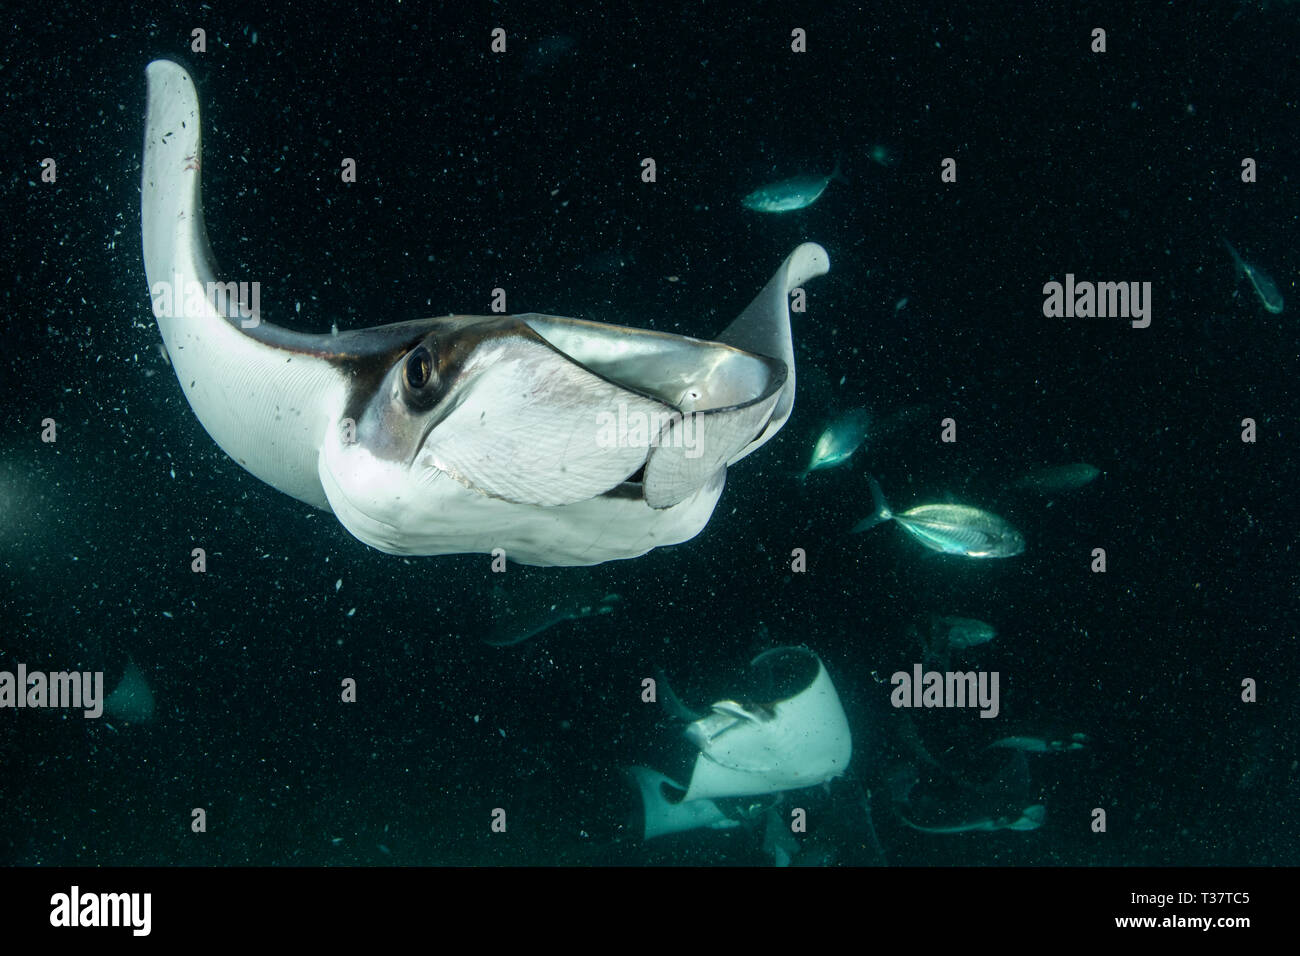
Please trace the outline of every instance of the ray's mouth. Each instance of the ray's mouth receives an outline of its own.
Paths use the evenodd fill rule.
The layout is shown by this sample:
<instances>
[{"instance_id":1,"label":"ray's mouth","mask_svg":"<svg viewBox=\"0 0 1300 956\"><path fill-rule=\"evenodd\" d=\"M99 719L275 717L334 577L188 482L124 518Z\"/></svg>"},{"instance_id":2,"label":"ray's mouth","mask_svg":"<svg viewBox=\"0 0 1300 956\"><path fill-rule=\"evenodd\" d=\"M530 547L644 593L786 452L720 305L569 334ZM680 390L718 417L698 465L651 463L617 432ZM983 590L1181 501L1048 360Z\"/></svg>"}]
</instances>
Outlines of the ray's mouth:
<instances>
[{"instance_id":1,"label":"ray's mouth","mask_svg":"<svg viewBox=\"0 0 1300 956\"><path fill-rule=\"evenodd\" d=\"M784 386L787 371L783 362L720 343L638 329L609 326L585 320L532 314L523 320L529 328L565 358L623 388L657 399L680 411L713 411L752 404Z\"/></svg>"}]
</instances>

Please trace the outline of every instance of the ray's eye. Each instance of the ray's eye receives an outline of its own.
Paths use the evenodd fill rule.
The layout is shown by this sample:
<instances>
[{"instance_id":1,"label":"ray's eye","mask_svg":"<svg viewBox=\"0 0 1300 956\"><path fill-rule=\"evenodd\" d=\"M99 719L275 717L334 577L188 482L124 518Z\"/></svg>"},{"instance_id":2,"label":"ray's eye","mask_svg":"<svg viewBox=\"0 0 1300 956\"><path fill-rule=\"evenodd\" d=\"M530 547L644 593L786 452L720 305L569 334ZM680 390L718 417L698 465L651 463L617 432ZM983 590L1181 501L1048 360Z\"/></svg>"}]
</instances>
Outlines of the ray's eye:
<instances>
[{"instance_id":1,"label":"ray's eye","mask_svg":"<svg viewBox=\"0 0 1300 956\"><path fill-rule=\"evenodd\" d=\"M437 376L433 356L428 347L421 344L407 356L403 369L403 381L408 397L416 397L425 398L431 390L431 386L436 385Z\"/></svg>"}]
</instances>

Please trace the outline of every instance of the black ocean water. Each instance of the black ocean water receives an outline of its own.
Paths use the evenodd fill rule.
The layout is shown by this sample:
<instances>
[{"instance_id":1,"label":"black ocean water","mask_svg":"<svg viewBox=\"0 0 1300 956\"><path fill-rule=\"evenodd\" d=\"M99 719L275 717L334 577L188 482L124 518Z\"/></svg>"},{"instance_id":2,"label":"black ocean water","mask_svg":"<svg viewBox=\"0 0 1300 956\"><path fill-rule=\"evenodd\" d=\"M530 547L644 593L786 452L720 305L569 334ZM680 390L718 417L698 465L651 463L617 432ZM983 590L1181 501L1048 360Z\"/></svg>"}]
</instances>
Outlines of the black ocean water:
<instances>
[{"instance_id":1,"label":"black ocean water","mask_svg":"<svg viewBox=\"0 0 1300 956\"><path fill-rule=\"evenodd\" d=\"M228 4L195 10L143 4L43 7L10 20L0 45L4 198L0 436L0 668L141 670L156 700L152 720L137 725L32 711L0 712L0 862L10 865L771 864L757 825L641 841L626 766L646 763L685 781L691 755L677 722L641 695L659 668L695 707L732 695L754 654L781 643L812 646L834 678L854 735L847 777L797 797L810 813L806 860L851 865L1252 865L1297 863L1297 257L1300 12L1292 4L1018 5L1013 8L652 4L569 13L533 5L378 5L375 10ZM138 199L146 63L175 57L192 71L204 106L204 200L213 252L230 273L260 278L265 318L304 331L365 327L449 312L484 312L500 286L512 312L542 311L707 338L724 328L800 241L821 242L832 260L794 324L799 386L794 415L777 439L733 469L713 520L694 541L590 572L618 609L506 647L486 646L498 578L485 555L392 558L356 542L333 519L263 485L226 457L198 424L160 353L141 261ZM1001 714L891 708L889 676L920 660L916 629L933 614L987 619L1000 633L961 660L1001 675ZM952 500L996 511L1025 534L1024 554L992 562L932 555L894 526L848 535L870 509L869 473L897 507ZM1151 322L1044 316L1044 283L1065 278L1152 283ZM796 479L825 423L858 405L894 420L846 465ZM1033 802L1046 806L1045 825L1031 832L922 835L901 822L906 814L1007 814ZM760 184L831 170L838 159L846 178L803 211L762 216L739 203ZM991 765L982 748L999 736L1079 732L1087 749ZM1086 489L1044 497L1010 489L1030 469L1078 461L1104 472ZM1276 281L1287 307L1270 315L1233 267L1224 239ZM547 601L572 571L511 567L505 576ZM988 786L989 806L959 807L970 780ZM358 182L340 182L340 157L357 159ZM358 703L340 704L340 681L358 681ZM507 53L489 51L494 27L507 30ZM207 551L207 573L191 572L192 548ZM57 182L41 182L43 158L57 160ZM206 30L207 52L190 50L192 29ZM793 29L806 30L807 53L790 50ZM207 833L192 833L193 809L206 810ZM917 738L944 772L917 761Z\"/></svg>"}]
</instances>

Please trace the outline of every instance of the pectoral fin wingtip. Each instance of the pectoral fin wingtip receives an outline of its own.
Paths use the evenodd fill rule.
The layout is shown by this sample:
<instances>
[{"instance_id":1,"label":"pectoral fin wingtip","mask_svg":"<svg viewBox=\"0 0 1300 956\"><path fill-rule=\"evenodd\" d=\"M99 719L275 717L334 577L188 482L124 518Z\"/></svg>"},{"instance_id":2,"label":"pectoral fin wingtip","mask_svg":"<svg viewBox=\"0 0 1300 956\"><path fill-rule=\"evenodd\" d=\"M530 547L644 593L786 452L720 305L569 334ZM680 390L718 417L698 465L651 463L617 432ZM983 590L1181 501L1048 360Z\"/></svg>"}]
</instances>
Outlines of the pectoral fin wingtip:
<instances>
[{"instance_id":1,"label":"pectoral fin wingtip","mask_svg":"<svg viewBox=\"0 0 1300 956\"><path fill-rule=\"evenodd\" d=\"M805 242L796 248L788 258L787 277L787 293L810 279L827 273L830 267L829 256L825 249L819 244L814 242Z\"/></svg>"}]
</instances>

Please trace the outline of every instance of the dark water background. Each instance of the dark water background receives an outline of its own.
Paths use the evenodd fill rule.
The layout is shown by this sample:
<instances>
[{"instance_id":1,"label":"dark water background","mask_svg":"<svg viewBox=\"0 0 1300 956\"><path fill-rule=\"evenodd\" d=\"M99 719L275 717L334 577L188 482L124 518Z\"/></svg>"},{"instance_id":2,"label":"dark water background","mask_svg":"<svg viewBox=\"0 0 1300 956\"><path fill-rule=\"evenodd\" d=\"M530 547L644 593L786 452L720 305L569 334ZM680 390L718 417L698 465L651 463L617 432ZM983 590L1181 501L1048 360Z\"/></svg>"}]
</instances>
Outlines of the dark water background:
<instances>
[{"instance_id":1,"label":"dark water background","mask_svg":"<svg viewBox=\"0 0 1300 956\"><path fill-rule=\"evenodd\" d=\"M1288 4L1012 4L1009 11L665 4L560 15L539 5L378 5L368 13L290 3L168 12L155 5L41 7L9 16L0 46L4 179L0 266L0 668L121 670L129 653L147 677L159 708L151 724L131 727L28 711L0 713L0 862L21 864L768 863L755 832L689 833L642 845L626 824L637 803L621 769L645 763L685 780L689 753L675 723L639 698L641 680L663 666L696 705L730 695L750 656L773 643L807 643L825 659L849 714L856 749L849 779L805 796L811 834L837 863L875 863L861 806L866 793L890 864L1297 864L1297 269L1300 11ZM486 312L491 288L506 287L511 312L545 311L709 338L738 313L799 241L820 241L833 263L794 326L801 391L780 437L733 469L713 520L695 541L594 570L597 583L622 597L618 610L508 648L485 647L494 577L484 556L395 559L362 546L329 517L262 485L223 455L198 424L159 354L140 257L138 192L146 62L177 56L194 74L204 107L204 195L212 246L228 274L261 280L264 317L304 331L364 327L451 311ZM903 829L890 808L888 781L908 761L882 679L919 659L909 628L931 613L984 617L1001 633L965 660L1002 674L1002 717L928 710L911 716L929 751L975 774L982 745L1012 732L1086 732L1095 743L1082 753L1030 761L1026 800L1047 804L1047 824L1036 832L934 837ZM929 556L897 527L845 534L869 510L868 471L899 506L950 498L995 510L1025 532L1026 554L989 563ZM1153 282L1153 323L1042 317L1042 284L1070 271L1081 279ZM882 415L920 409L843 468L795 480L827 419L860 404ZM839 157L847 177L804 212L762 217L739 206L749 189L787 176L828 171ZM1047 499L1006 490L1029 468L1085 460L1105 471L1087 490ZM1276 279L1288 308L1271 316L1233 271L1223 238ZM573 571L511 568L509 585L560 594ZM509 54L487 53L492 27L508 30ZM361 685L357 706L336 702L345 676ZM339 183L340 157L358 159L359 183ZM186 53L192 27L207 28L208 53ZM58 185L38 184L43 157L58 159ZM810 53L788 52L793 26L808 29ZM209 832L190 834L190 809L207 808ZM507 808L508 834L489 832L491 808ZM208 574L188 570L193 546L208 549ZM940 184L939 161L957 159L958 183ZM944 416L958 420L957 444L937 440ZM1089 573L1092 548L1106 548L1108 573ZM1258 160L1259 182L1240 182L1242 157ZM809 571L790 573L791 549L807 548ZM1244 677L1259 681L1259 703L1239 701ZM1091 808L1107 809L1107 833L1089 832ZM656 158L658 183L639 181L642 157ZM1096 26L1108 30L1108 53L1088 52ZM59 422L56 445L38 440L44 417ZM1258 421L1258 443L1239 440L1244 417ZM878 144L898 157L890 168L869 159Z\"/></svg>"}]
</instances>

